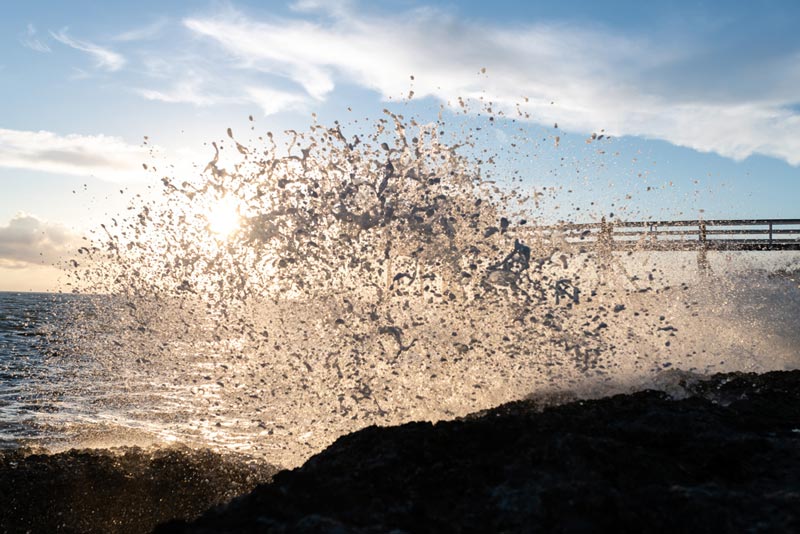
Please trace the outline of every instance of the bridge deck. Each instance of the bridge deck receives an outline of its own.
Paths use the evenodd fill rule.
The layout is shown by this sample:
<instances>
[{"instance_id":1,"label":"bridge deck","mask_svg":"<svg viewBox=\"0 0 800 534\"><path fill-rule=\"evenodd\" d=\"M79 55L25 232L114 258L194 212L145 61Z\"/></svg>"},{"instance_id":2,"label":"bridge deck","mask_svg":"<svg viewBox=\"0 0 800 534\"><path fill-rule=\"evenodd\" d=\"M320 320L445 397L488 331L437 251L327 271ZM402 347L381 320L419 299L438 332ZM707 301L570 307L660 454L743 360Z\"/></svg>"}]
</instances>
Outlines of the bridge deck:
<instances>
[{"instance_id":1,"label":"bridge deck","mask_svg":"<svg viewBox=\"0 0 800 534\"><path fill-rule=\"evenodd\" d=\"M718 219L714 220L639 221L572 224L537 229L551 239L556 239L578 248L584 246L599 247L605 245L614 250L654 250L673 251L677 250L698 251L800 251L800 219L749 219L743 220Z\"/></svg>"}]
</instances>

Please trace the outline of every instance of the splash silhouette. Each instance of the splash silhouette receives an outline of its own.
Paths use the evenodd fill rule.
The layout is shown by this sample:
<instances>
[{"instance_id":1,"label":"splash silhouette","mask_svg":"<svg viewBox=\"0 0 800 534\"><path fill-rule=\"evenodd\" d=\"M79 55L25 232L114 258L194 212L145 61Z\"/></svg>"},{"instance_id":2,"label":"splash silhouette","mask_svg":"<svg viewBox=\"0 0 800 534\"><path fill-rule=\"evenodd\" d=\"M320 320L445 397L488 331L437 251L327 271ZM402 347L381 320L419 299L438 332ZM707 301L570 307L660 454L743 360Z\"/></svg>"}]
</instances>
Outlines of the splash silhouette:
<instances>
[{"instance_id":1,"label":"splash silhouette","mask_svg":"<svg viewBox=\"0 0 800 534\"><path fill-rule=\"evenodd\" d=\"M619 383L632 373L649 376L671 365L700 372L718 369L716 359L701 357L708 346L681 346L677 341L700 307L711 305L684 281L675 289L660 268L638 263L638 277L599 240L581 247L568 245L560 228L543 223L530 197L512 183L486 179L494 158L486 156L474 128L452 144L444 142L445 121L423 124L388 111L371 132L348 133L346 127L314 125L306 132L288 132L282 148L271 134L241 143L229 128L227 139L213 143L214 156L197 178L161 177L161 196L155 200L136 199L126 220L111 220L82 250L72 283L91 297L62 334L64 355L92 355L97 402L114 408L116 423L151 430L163 438L238 448L293 466L343 433L372 424L392 424L415 419L435 420L464 414L540 391Z\"/></svg>"}]
</instances>

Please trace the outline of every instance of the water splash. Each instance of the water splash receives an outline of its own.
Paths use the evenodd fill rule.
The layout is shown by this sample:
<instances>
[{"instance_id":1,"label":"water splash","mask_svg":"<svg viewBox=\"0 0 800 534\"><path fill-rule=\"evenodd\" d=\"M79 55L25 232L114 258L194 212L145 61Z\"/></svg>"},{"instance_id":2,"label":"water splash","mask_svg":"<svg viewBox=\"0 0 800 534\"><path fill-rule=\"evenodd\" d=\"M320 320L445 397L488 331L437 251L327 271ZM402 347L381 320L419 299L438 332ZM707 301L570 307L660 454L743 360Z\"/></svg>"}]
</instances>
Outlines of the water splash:
<instances>
[{"instance_id":1,"label":"water splash","mask_svg":"<svg viewBox=\"0 0 800 534\"><path fill-rule=\"evenodd\" d=\"M764 368L749 354L737 356L747 340L736 339L737 327L754 327L754 316L725 317L719 291L694 283L695 275L671 282L674 261L633 254L619 259L599 242L579 248L567 244L558 228L544 223L537 209L539 199L512 182L487 180L497 162L480 146L480 126L458 134L456 143L443 141L448 127L443 120L424 124L387 111L371 131L314 125L306 132L288 132L282 148L272 134L240 142L229 129L227 139L213 143L214 157L194 179L163 176L160 199L135 201L126 220L111 219L81 252L72 283L94 297L75 317L62 342L61 354L90 356L99 366L94 385L120 425L150 429L166 440L197 441L247 450L286 465L295 465L339 435L368 425L457 416L540 391L588 388L607 391L673 366L699 373L730 368L718 360L721 339L732 367ZM715 341L701 343L697 332L713 326L719 334ZM800 310L797 293L788 293L786 310ZM780 355L783 366L797 365L788 350Z\"/></svg>"}]
</instances>

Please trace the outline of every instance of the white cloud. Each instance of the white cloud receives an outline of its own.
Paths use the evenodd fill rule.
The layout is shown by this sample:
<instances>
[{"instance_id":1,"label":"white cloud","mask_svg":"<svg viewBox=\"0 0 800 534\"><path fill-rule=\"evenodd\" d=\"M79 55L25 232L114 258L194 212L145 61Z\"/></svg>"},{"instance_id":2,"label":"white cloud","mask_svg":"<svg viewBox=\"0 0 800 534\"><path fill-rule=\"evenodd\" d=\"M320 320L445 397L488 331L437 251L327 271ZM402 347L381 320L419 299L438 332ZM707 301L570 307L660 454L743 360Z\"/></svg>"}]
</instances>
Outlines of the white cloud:
<instances>
[{"instance_id":1,"label":"white cloud","mask_svg":"<svg viewBox=\"0 0 800 534\"><path fill-rule=\"evenodd\" d=\"M346 16L350 13L354 6L353 0L297 0L289 6L293 11L304 12L322 11L335 16Z\"/></svg>"},{"instance_id":2,"label":"white cloud","mask_svg":"<svg viewBox=\"0 0 800 534\"><path fill-rule=\"evenodd\" d=\"M232 89L220 88L218 92L208 88L212 84L208 76L202 77L195 73L183 75L171 88L160 90L140 88L135 90L139 95L149 100L171 103L184 103L202 107L223 104L254 104L261 108L265 116L284 111L306 109L309 98L301 93L283 91L264 86L254 85L244 85L242 89Z\"/></svg>"},{"instance_id":3,"label":"white cloud","mask_svg":"<svg viewBox=\"0 0 800 534\"><path fill-rule=\"evenodd\" d=\"M47 53L51 52L51 48L37 37L37 30L33 24L28 24L25 34L20 38L20 42L26 47L41 53Z\"/></svg>"},{"instance_id":4,"label":"white cloud","mask_svg":"<svg viewBox=\"0 0 800 534\"><path fill-rule=\"evenodd\" d=\"M128 144L120 138L102 135L90 136L72 134L64 136L45 131L27 131L0 129L0 167L6 167L81 176L94 176L99 179L115 182L139 180L144 179L143 162L151 161L149 151L143 147Z\"/></svg>"},{"instance_id":5,"label":"white cloud","mask_svg":"<svg viewBox=\"0 0 800 534\"><path fill-rule=\"evenodd\" d=\"M322 100L335 86L326 61L323 57L327 57L333 52L327 47L336 45L328 35L316 35L318 26L302 21L296 21L284 25L246 22L241 18L237 17L229 21L190 19L185 22L186 26L197 33L213 38L242 61L243 66L279 74L298 82L314 98ZM322 37L322 41L314 41L314 37ZM303 35L310 37L308 41L304 40ZM318 51L320 58L313 58ZM302 46L293 49L298 43Z\"/></svg>"},{"instance_id":6,"label":"white cloud","mask_svg":"<svg viewBox=\"0 0 800 534\"><path fill-rule=\"evenodd\" d=\"M185 19L186 28L213 41L235 58L242 69L279 75L299 85L312 98L323 101L340 82L355 83L395 99L409 93L409 75L415 75L414 94L454 102L458 97L473 98L483 97L494 102L496 108L512 111L517 103L538 122L580 132L604 130L611 135L639 135L739 159L755 154L770 155L800 165L800 116L792 105L800 101L791 91L765 91L763 96L731 87L727 97L688 95L682 82L695 74L688 66L698 51L684 43L672 45L624 36L600 29L563 25L492 26L459 19L448 12L427 8L392 15L372 16L359 13L346 2L337 2L332 9L315 0L302 0L293 6L300 15L322 13L322 21L296 18L258 22L229 10L220 15ZM780 81L789 75L777 68L768 74ZM487 75L478 74L482 66L488 69ZM672 76L656 76L671 71Z\"/></svg>"},{"instance_id":7,"label":"white cloud","mask_svg":"<svg viewBox=\"0 0 800 534\"><path fill-rule=\"evenodd\" d=\"M4 226L0 225L0 268L28 268L33 264L40 264L51 265L63 259L77 250L80 241L77 235L60 224L50 223L39 219L31 215L20 213L10 220L8 224Z\"/></svg>"},{"instance_id":8,"label":"white cloud","mask_svg":"<svg viewBox=\"0 0 800 534\"><path fill-rule=\"evenodd\" d=\"M280 91L265 87L246 87L245 92L250 101L254 103L260 107L265 115L269 115L288 110L305 110L307 105L308 99L302 95L288 92Z\"/></svg>"},{"instance_id":9,"label":"white cloud","mask_svg":"<svg viewBox=\"0 0 800 534\"><path fill-rule=\"evenodd\" d=\"M93 57L97 67L110 71L118 71L123 67L126 61L123 56L111 50L92 43L71 38L67 33L66 28L57 33L50 32L52 37L63 44L84 52Z\"/></svg>"},{"instance_id":10,"label":"white cloud","mask_svg":"<svg viewBox=\"0 0 800 534\"><path fill-rule=\"evenodd\" d=\"M213 94L204 90L202 81L199 77L191 76L179 81L172 87L166 90L140 89L135 90L141 96L149 100L171 103L187 103L202 107L218 104L226 100L226 98L219 95Z\"/></svg>"},{"instance_id":11,"label":"white cloud","mask_svg":"<svg viewBox=\"0 0 800 534\"><path fill-rule=\"evenodd\" d=\"M124 32L115 36L112 40L123 42L150 40L158 37L169 21L163 17L155 20L151 23L147 25Z\"/></svg>"},{"instance_id":12,"label":"white cloud","mask_svg":"<svg viewBox=\"0 0 800 534\"><path fill-rule=\"evenodd\" d=\"M83 69L78 68L73 66L72 71L69 77L70 80L83 80L92 78L92 75Z\"/></svg>"}]
</instances>

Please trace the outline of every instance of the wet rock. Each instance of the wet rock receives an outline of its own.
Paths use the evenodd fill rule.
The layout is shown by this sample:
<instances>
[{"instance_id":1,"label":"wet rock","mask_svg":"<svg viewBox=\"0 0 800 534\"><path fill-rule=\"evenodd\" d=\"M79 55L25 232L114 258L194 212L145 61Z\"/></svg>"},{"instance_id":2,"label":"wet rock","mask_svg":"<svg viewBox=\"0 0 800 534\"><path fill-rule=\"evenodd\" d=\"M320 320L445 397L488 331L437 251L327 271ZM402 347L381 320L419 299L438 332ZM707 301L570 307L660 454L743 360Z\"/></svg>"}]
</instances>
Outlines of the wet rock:
<instances>
[{"instance_id":1,"label":"wet rock","mask_svg":"<svg viewBox=\"0 0 800 534\"><path fill-rule=\"evenodd\" d=\"M148 449L131 448L74 450L56 454L42 454L29 450L0 450L0 533L22 532L39 533L73 532L88 533L136 533L149 532L159 523L173 519L192 519L210 507L224 503L236 496L248 492L259 483L266 482L277 469L266 464L252 464L237 456L225 456L206 450L195 450L182 447Z\"/></svg>"},{"instance_id":2,"label":"wet rock","mask_svg":"<svg viewBox=\"0 0 800 534\"><path fill-rule=\"evenodd\" d=\"M661 392L650 391L548 407L535 400L516 401L463 419L437 423L413 423L391 428L370 427L342 438L298 469L277 474L271 484L262 485L223 508L211 511L193 523L173 522L156 529L161 533L252 532L330 532L353 533L404 532L486 532L673 531L737 532L750 530L784 532L800 530L800 371L753 374L729 374L685 384L690 394L678 401Z\"/></svg>"}]
</instances>

